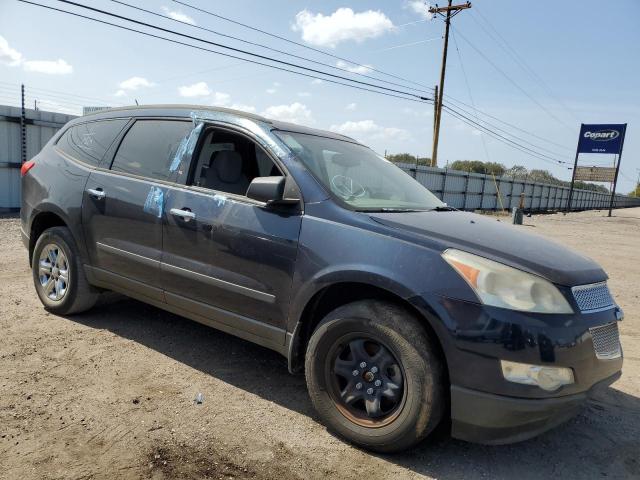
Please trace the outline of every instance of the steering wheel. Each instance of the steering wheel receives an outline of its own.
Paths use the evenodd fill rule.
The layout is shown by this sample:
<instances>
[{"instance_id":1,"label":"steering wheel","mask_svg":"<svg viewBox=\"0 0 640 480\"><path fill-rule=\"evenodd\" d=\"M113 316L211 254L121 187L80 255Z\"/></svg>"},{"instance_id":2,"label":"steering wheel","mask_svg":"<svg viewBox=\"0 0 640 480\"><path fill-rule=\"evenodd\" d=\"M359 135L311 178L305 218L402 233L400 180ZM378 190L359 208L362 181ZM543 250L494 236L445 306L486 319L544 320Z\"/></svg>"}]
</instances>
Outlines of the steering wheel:
<instances>
[{"instance_id":1,"label":"steering wheel","mask_svg":"<svg viewBox=\"0 0 640 480\"><path fill-rule=\"evenodd\" d=\"M364 196L366 192L365 188L359 183L354 180L350 177L343 175L335 175L331 180L331 185L336 193L340 196L346 199L353 198L358 198Z\"/></svg>"}]
</instances>

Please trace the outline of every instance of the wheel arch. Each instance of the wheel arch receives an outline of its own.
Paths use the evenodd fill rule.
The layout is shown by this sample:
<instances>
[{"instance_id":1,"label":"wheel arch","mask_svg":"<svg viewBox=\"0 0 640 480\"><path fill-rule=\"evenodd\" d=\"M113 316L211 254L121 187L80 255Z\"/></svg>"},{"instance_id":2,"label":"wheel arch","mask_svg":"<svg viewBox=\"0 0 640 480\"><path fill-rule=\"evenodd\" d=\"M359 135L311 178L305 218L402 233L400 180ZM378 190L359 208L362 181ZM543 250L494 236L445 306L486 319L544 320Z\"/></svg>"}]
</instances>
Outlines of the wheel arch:
<instances>
[{"instance_id":1,"label":"wheel arch","mask_svg":"<svg viewBox=\"0 0 640 480\"><path fill-rule=\"evenodd\" d=\"M447 361L441 339L427 317L422 314L409 300L412 295L408 294L401 288L394 288L393 284L383 286L360 280L345 280L324 285L312 294L304 304L290 335L288 349L288 365L291 373L300 373L304 368L306 349L309 340L319 322L331 311L343 305L357 301L369 299L382 300L399 306L417 318L433 340L438 349L438 354L444 363L446 372L448 371Z\"/></svg>"},{"instance_id":2,"label":"wheel arch","mask_svg":"<svg viewBox=\"0 0 640 480\"><path fill-rule=\"evenodd\" d=\"M35 245L38 239L45 230L57 226L69 228L69 224L63 213L55 208L49 208L51 209L39 210L37 212L32 218L29 229L29 263L31 266Z\"/></svg>"}]
</instances>

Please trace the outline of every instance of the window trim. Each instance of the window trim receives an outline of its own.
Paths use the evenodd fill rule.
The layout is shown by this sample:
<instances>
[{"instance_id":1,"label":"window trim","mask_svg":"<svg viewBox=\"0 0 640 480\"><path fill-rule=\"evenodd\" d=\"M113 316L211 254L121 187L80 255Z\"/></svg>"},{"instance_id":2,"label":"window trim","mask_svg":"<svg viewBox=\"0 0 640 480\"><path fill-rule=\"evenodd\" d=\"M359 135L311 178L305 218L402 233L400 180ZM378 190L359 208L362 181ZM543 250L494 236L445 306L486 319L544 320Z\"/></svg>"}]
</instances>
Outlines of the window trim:
<instances>
[{"instance_id":1,"label":"window trim","mask_svg":"<svg viewBox=\"0 0 640 480\"><path fill-rule=\"evenodd\" d=\"M81 163L82 165L92 169L96 169L100 167L113 145L118 140L122 133L127 127L130 121L130 117L126 116L124 117L119 117L95 119L86 121L82 121L68 125L60 130L57 134L53 146L56 153L61 154L75 162ZM89 163L81 159L62 150L62 148L58 146L59 141L73 128L92 123L96 123L110 121L114 120L125 120L124 124L108 146L100 159L94 164Z\"/></svg>"},{"instance_id":2,"label":"window trim","mask_svg":"<svg viewBox=\"0 0 640 480\"><path fill-rule=\"evenodd\" d=\"M298 207L301 213L304 211L304 200L302 192L295 180L281 160L269 149L262 145L255 135L238 126L208 120L203 122L205 125L201 133L189 163L189 172L184 183L175 182L176 186L202 194L207 194L211 196L220 195L231 198L232 200L241 202L256 206L264 207L268 204L250 198L245 195L240 195L190 184L193 180L195 164L193 162L194 158L198 158L200 154L207 131L213 128L242 136L253 143L265 153L269 158L281 171L287 182L293 182L300 197L300 201Z\"/></svg>"},{"instance_id":3,"label":"window trim","mask_svg":"<svg viewBox=\"0 0 640 480\"><path fill-rule=\"evenodd\" d=\"M164 120L186 122L192 122L192 118L185 116L128 116L119 118L127 119L128 122L113 141L99 165L91 168L107 174L127 177L137 180L151 182L190 191L195 193L212 197L217 194L227 197L237 202L260 207L267 207L266 203L251 199L245 195L239 195L178 182L177 177L167 180L162 180L130 173L111 170L113 162L122 142L134 124L140 120ZM263 146L254 134L238 126L208 120L203 122L205 125L196 145L193 156L189 161L189 172L187 179L191 176L192 162L193 158L199 155L205 132L209 126L228 131L245 137L261 148L283 173L287 180L293 183L300 197L298 208L298 214L304 214L304 197L301 189L282 161L268 148ZM290 206L286 209L290 211Z\"/></svg>"}]
</instances>

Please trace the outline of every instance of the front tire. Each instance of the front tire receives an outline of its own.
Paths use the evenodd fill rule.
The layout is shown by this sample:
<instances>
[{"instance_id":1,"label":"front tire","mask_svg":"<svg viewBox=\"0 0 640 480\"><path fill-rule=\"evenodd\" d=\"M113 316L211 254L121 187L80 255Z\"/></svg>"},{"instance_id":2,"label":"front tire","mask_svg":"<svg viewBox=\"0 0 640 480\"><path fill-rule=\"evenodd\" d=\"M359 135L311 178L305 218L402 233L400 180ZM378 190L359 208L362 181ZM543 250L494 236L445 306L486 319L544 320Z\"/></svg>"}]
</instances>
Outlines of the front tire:
<instances>
[{"instance_id":1,"label":"front tire","mask_svg":"<svg viewBox=\"0 0 640 480\"><path fill-rule=\"evenodd\" d=\"M306 380L311 400L319 415L328 428L349 441L367 449L383 453L399 452L414 446L430 434L440 424L446 405L444 367L433 341L419 322L411 313L394 304L372 300L364 300L339 307L324 318L313 333L307 348L305 363Z\"/></svg>"},{"instance_id":2,"label":"front tire","mask_svg":"<svg viewBox=\"0 0 640 480\"><path fill-rule=\"evenodd\" d=\"M36 291L45 308L50 312L61 315L68 315L83 312L94 306L99 297L99 293L89 284L86 278L79 253L70 231L65 227L53 227L44 231L38 239L34 248L32 259L32 274Z\"/></svg>"}]
</instances>

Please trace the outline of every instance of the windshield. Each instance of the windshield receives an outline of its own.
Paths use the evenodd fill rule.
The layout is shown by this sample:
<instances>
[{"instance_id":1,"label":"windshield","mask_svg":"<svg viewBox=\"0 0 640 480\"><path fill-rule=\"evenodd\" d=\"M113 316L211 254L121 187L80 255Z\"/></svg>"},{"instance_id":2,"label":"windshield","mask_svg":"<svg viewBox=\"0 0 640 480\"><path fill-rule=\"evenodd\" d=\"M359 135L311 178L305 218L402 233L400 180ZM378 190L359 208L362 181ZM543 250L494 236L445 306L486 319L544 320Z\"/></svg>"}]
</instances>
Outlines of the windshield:
<instances>
[{"instance_id":1,"label":"windshield","mask_svg":"<svg viewBox=\"0 0 640 480\"><path fill-rule=\"evenodd\" d=\"M307 134L293 132L275 131L274 133L288 146L327 189L353 209L364 211L382 211L431 210L445 205L427 189L395 165L366 147L355 143Z\"/></svg>"}]
</instances>

